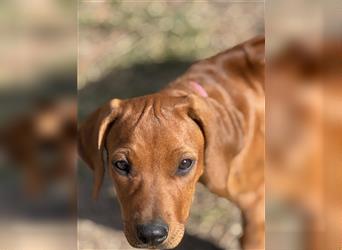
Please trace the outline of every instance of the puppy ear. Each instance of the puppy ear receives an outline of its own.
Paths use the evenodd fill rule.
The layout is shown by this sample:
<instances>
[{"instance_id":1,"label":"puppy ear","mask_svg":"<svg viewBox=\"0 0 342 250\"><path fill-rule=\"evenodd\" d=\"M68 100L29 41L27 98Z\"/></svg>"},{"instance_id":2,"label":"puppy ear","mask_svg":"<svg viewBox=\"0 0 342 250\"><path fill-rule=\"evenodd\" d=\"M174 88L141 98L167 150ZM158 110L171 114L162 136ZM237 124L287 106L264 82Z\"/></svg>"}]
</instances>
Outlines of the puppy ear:
<instances>
[{"instance_id":1,"label":"puppy ear","mask_svg":"<svg viewBox=\"0 0 342 250\"><path fill-rule=\"evenodd\" d=\"M109 102L92 113L81 125L79 129L78 138L78 151L80 156L94 172L94 179L93 190L92 195L94 199L97 199L103 180L105 170L104 161L102 155L104 148L104 143L107 130L110 124L114 121L118 114L120 109L120 105L121 101L117 99L114 99Z\"/></svg>"},{"instance_id":2,"label":"puppy ear","mask_svg":"<svg viewBox=\"0 0 342 250\"><path fill-rule=\"evenodd\" d=\"M205 142L204 161L204 172L201 178L201 180L211 191L223 196L227 195L227 183L229 171L229 164L235 155L236 156L240 151L243 144L243 131L242 114L237 110L233 104L228 107L224 107L214 100L210 98L207 98L194 95L190 95L188 98L190 103L188 111L188 115L195 121L203 133Z\"/></svg>"},{"instance_id":3,"label":"puppy ear","mask_svg":"<svg viewBox=\"0 0 342 250\"><path fill-rule=\"evenodd\" d=\"M241 45L246 54L247 60L248 60L250 64L263 66L265 65L265 37L263 36L259 36L247 41Z\"/></svg>"}]
</instances>

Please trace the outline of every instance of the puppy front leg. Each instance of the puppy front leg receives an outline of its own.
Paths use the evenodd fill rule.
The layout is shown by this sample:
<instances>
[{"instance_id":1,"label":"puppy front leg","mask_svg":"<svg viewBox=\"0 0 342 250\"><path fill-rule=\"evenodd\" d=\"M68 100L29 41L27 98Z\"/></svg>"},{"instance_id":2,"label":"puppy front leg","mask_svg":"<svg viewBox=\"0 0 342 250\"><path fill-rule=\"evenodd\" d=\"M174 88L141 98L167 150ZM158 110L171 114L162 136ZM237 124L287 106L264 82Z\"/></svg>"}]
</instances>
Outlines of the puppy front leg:
<instances>
[{"instance_id":1,"label":"puppy front leg","mask_svg":"<svg viewBox=\"0 0 342 250\"><path fill-rule=\"evenodd\" d=\"M265 211L264 200L265 202L264 196L262 196L250 203L239 203L243 215L244 223L244 231L243 235L241 239L241 245L243 250L265 250Z\"/></svg>"}]
</instances>

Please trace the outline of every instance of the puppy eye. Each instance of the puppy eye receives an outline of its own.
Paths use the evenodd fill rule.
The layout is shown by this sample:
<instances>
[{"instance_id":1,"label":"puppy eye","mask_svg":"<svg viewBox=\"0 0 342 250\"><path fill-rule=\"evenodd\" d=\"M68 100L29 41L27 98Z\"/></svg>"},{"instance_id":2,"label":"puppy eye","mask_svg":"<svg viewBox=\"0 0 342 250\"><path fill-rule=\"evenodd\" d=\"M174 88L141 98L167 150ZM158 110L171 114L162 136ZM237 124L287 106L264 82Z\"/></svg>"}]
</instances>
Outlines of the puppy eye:
<instances>
[{"instance_id":1,"label":"puppy eye","mask_svg":"<svg viewBox=\"0 0 342 250\"><path fill-rule=\"evenodd\" d=\"M183 159L180 163L177 170L177 174L180 175L184 175L188 173L191 169L191 168L193 165L194 161L190 159Z\"/></svg>"},{"instance_id":2,"label":"puppy eye","mask_svg":"<svg viewBox=\"0 0 342 250\"><path fill-rule=\"evenodd\" d=\"M121 160L113 162L113 169L117 172L122 175L128 175L131 169L131 167L129 163L127 161L123 160Z\"/></svg>"}]
</instances>

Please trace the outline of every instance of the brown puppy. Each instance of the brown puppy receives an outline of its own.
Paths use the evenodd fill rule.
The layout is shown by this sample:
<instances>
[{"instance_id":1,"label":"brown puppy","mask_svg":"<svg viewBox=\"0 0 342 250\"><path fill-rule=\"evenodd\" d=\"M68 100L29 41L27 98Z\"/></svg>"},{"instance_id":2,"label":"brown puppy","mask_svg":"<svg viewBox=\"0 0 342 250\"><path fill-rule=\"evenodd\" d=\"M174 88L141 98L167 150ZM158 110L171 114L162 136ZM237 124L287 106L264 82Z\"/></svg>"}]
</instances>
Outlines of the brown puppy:
<instances>
[{"instance_id":1,"label":"brown puppy","mask_svg":"<svg viewBox=\"0 0 342 250\"><path fill-rule=\"evenodd\" d=\"M244 249L264 249L264 38L255 38L208 59L197 62L183 75L158 93L126 100L113 99L93 113L80 127L79 146L80 155L94 171L94 198L98 195L107 164L121 205L126 237L133 247L174 248L179 244L184 233L184 226L188 217L196 184L199 180L213 192L234 202L241 208L245 221L245 229L242 241ZM103 152L107 153L103 159Z\"/></svg>"}]
</instances>

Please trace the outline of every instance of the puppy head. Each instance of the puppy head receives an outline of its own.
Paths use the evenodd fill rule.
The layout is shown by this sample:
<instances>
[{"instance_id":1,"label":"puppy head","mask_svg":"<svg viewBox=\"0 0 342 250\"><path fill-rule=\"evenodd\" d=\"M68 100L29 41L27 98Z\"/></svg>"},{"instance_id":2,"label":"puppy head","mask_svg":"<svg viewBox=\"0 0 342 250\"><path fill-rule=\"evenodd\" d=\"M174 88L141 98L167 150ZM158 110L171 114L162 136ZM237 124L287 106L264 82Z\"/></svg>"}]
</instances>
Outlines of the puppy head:
<instances>
[{"instance_id":1,"label":"puppy head","mask_svg":"<svg viewBox=\"0 0 342 250\"><path fill-rule=\"evenodd\" d=\"M196 183L204 171L204 165L212 166L212 171L227 155L222 156L219 151L220 143L212 141L217 139L217 135L214 129L210 129L213 125L220 127L217 121L219 114L211 112L204 98L196 96L173 97L155 94L153 95L122 101L113 100L93 113L80 128L79 147L81 156L94 171L94 197L98 194L103 179L104 167L102 156L103 149L107 152L105 161L108 166L108 171L113 181L121 207L126 237L131 245L135 247L164 248L173 248L177 246L183 237L185 224L188 217ZM227 172L220 170L215 177L216 186L224 182ZM205 173L206 180L210 180L209 174ZM226 139L220 139L221 143Z\"/></svg>"}]
</instances>

